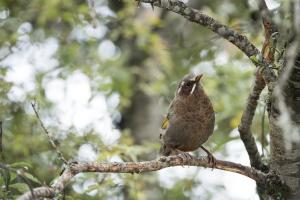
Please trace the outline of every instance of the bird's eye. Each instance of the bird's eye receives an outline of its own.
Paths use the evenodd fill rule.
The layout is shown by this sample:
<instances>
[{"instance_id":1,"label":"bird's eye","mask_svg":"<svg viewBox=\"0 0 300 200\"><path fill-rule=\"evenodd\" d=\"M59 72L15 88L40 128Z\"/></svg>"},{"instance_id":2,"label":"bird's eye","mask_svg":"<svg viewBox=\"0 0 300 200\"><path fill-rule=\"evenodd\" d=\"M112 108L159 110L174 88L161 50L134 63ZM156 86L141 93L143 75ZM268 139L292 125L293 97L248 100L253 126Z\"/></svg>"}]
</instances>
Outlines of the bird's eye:
<instances>
[{"instance_id":1,"label":"bird's eye","mask_svg":"<svg viewBox=\"0 0 300 200\"><path fill-rule=\"evenodd\" d=\"M188 87L190 87L194 84L191 82L187 82L186 85Z\"/></svg>"}]
</instances>

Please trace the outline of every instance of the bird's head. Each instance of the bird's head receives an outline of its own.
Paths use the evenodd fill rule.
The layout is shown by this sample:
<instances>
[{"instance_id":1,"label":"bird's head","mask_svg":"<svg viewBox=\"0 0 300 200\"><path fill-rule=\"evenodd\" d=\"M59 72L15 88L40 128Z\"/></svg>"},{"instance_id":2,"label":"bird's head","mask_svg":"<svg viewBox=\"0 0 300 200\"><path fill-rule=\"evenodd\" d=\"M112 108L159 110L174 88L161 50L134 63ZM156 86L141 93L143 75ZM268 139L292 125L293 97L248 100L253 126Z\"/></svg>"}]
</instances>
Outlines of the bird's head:
<instances>
[{"instance_id":1,"label":"bird's head","mask_svg":"<svg viewBox=\"0 0 300 200\"><path fill-rule=\"evenodd\" d=\"M187 75L186 75L179 84L176 92L176 96L185 97L193 96L199 94L199 93L202 89L202 87L200 83L200 79L201 79L203 75L201 74L197 75L191 74Z\"/></svg>"}]
</instances>

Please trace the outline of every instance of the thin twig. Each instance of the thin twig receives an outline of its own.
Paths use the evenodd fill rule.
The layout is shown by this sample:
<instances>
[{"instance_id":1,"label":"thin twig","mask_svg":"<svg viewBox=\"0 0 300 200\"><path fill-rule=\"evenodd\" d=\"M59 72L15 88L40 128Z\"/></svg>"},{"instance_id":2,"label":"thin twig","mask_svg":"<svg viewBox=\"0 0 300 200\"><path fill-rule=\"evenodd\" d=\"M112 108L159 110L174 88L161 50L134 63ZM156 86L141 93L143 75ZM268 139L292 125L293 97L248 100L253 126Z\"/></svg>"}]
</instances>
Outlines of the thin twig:
<instances>
[{"instance_id":1,"label":"thin twig","mask_svg":"<svg viewBox=\"0 0 300 200\"><path fill-rule=\"evenodd\" d=\"M68 162L64 157L62 153L59 149L57 145L55 144L54 139L49 132L43 123L40 117L38 111L37 113L36 104L33 102L31 102L31 104L36 116L39 121L42 128L46 134L48 138L50 143L55 150L58 155L58 158L62 161L63 161L64 164L68 165Z\"/></svg>"},{"instance_id":2,"label":"thin twig","mask_svg":"<svg viewBox=\"0 0 300 200\"><path fill-rule=\"evenodd\" d=\"M62 191L76 174L83 173L91 172L108 173L141 173L148 172L157 171L164 168L178 166L199 166L212 168L212 165L208 163L207 157L198 157L200 158L192 157L187 159L182 157L181 155L176 156L162 157L156 160L139 162L88 162L90 163L82 162L75 162L70 165L51 187L45 187L35 188L34 191L35 196L40 197L44 197L53 198L55 194ZM261 183L265 181L266 174L252 168L235 163L221 160L216 160L216 164L215 168L218 169L236 173L243 175ZM18 200L28 200L32 197L29 191L18 198Z\"/></svg>"}]
</instances>

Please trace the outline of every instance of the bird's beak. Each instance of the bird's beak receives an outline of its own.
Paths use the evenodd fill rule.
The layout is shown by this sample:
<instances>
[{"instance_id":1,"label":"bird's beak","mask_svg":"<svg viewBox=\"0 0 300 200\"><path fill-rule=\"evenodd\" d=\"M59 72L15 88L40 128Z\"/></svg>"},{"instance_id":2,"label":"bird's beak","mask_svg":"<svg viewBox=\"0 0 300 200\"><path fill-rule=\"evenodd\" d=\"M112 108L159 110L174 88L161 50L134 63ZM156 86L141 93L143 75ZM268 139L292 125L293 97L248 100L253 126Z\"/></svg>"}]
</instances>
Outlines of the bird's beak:
<instances>
[{"instance_id":1,"label":"bird's beak","mask_svg":"<svg viewBox=\"0 0 300 200\"><path fill-rule=\"evenodd\" d=\"M202 77L203 75L204 74L200 74L195 77L195 82L198 83Z\"/></svg>"},{"instance_id":2,"label":"bird's beak","mask_svg":"<svg viewBox=\"0 0 300 200\"><path fill-rule=\"evenodd\" d=\"M197 84L198 86L199 82L203 75L201 74L200 74L196 76L194 80L195 82L194 83L191 91L190 94L191 96L194 92L196 87Z\"/></svg>"}]
</instances>

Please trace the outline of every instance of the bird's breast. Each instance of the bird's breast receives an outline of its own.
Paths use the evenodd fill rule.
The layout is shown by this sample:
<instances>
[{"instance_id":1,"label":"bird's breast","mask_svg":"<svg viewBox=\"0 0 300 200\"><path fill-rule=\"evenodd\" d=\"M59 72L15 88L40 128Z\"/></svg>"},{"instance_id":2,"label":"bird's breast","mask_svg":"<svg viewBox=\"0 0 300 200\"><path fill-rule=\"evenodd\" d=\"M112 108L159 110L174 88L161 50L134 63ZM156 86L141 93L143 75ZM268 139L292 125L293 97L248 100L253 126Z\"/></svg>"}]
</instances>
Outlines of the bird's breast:
<instances>
[{"instance_id":1,"label":"bird's breast","mask_svg":"<svg viewBox=\"0 0 300 200\"><path fill-rule=\"evenodd\" d=\"M201 135L211 135L214 127L215 117L214 111L211 103L207 97L206 99L198 100L193 102L189 101L181 101L175 102L176 106L174 106L174 116L173 120L170 121L170 123L179 123L183 126L190 132L194 132L194 134Z\"/></svg>"}]
</instances>

